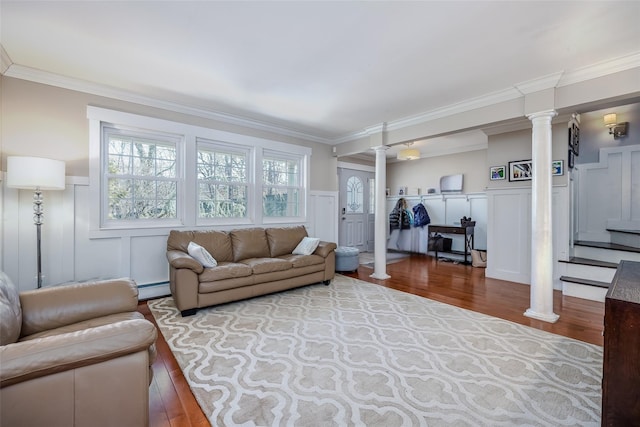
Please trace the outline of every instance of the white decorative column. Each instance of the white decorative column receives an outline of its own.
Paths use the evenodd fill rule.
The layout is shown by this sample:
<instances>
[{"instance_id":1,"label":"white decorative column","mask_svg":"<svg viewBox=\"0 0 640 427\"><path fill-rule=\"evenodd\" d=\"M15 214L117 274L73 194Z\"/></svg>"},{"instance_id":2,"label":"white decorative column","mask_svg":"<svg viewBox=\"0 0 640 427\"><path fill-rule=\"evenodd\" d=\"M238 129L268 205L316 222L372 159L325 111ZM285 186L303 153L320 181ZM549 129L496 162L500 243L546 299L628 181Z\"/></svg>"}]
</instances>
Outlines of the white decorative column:
<instances>
[{"instance_id":1,"label":"white decorative column","mask_svg":"<svg viewBox=\"0 0 640 427\"><path fill-rule=\"evenodd\" d=\"M557 321L559 316L553 312L553 245L552 222L552 133L551 120L557 114L553 109L532 114L527 116L532 122L532 218L531 241L531 273L530 306L523 315L552 323Z\"/></svg>"},{"instance_id":2,"label":"white decorative column","mask_svg":"<svg viewBox=\"0 0 640 427\"><path fill-rule=\"evenodd\" d=\"M373 147L376 154L375 171L375 215L374 272L369 276L375 279L385 280L391 277L386 272L386 229L387 225L386 210L386 155L387 145Z\"/></svg>"}]
</instances>

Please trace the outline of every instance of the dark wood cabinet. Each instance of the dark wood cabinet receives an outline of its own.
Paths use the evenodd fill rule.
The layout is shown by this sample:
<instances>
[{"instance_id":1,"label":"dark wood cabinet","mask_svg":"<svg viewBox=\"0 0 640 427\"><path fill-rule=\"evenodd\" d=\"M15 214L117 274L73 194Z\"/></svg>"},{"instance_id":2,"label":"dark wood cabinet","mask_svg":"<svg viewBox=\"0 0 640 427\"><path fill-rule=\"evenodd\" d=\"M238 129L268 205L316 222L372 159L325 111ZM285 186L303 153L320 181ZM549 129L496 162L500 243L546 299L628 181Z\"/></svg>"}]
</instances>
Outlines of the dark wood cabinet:
<instances>
[{"instance_id":1,"label":"dark wood cabinet","mask_svg":"<svg viewBox=\"0 0 640 427\"><path fill-rule=\"evenodd\" d=\"M640 426L640 263L629 261L621 261L605 299L603 380L602 385L602 426Z\"/></svg>"}]
</instances>

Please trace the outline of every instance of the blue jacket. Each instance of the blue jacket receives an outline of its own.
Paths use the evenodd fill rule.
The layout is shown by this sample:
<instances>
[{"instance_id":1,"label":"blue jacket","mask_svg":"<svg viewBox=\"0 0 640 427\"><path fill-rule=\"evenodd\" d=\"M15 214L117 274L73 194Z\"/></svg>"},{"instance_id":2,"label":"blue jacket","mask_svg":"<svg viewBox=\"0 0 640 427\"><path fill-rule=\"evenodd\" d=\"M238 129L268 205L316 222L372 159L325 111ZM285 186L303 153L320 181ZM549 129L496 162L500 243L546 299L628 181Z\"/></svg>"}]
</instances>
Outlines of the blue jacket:
<instances>
[{"instance_id":1,"label":"blue jacket","mask_svg":"<svg viewBox=\"0 0 640 427\"><path fill-rule=\"evenodd\" d=\"M425 207L421 202L412 208L413 212L414 222L415 227L423 227L431 222L427 211Z\"/></svg>"}]
</instances>

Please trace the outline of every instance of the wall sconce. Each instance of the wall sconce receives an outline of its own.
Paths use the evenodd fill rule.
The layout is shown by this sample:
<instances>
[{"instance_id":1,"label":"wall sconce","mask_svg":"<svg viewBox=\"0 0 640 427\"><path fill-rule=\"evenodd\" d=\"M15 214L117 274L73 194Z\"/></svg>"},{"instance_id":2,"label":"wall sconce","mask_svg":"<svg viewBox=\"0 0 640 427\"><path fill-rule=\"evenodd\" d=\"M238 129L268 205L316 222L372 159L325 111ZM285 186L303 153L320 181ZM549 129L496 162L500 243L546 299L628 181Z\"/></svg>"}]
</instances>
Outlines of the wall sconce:
<instances>
[{"instance_id":1,"label":"wall sconce","mask_svg":"<svg viewBox=\"0 0 640 427\"><path fill-rule=\"evenodd\" d=\"M419 150L414 148L410 148L410 146L414 143L412 142L408 142L410 143L406 143L407 148L402 150L398 152L397 157L398 160L412 160L419 159L420 157L420 152Z\"/></svg>"},{"instance_id":2,"label":"wall sconce","mask_svg":"<svg viewBox=\"0 0 640 427\"><path fill-rule=\"evenodd\" d=\"M609 134L614 136L614 139L617 139L623 136L627 136L628 122L617 123L617 115L614 113L610 113L605 115L604 116L604 123L607 128L609 128Z\"/></svg>"}]
</instances>

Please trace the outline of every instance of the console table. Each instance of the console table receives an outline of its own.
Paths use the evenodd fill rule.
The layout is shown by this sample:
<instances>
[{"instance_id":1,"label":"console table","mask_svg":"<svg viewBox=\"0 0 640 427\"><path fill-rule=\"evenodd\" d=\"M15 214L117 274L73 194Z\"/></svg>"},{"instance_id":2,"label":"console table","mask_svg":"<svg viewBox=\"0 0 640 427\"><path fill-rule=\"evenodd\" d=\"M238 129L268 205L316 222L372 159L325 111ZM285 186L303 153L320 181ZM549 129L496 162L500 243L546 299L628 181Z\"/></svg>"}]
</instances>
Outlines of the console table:
<instances>
[{"instance_id":1,"label":"console table","mask_svg":"<svg viewBox=\"0 0 640 427\"><path fill-rule=\"evenodd\" d=\"M474 226L439 225L429 224L428 227L429 233L429 237L434 237L437 233L444 234L464 235L464 263L469 265L468 257L474 247ZM435 253L436 261L438 258L438 251L436 246Z\"/></svg>"}]
</instances>

